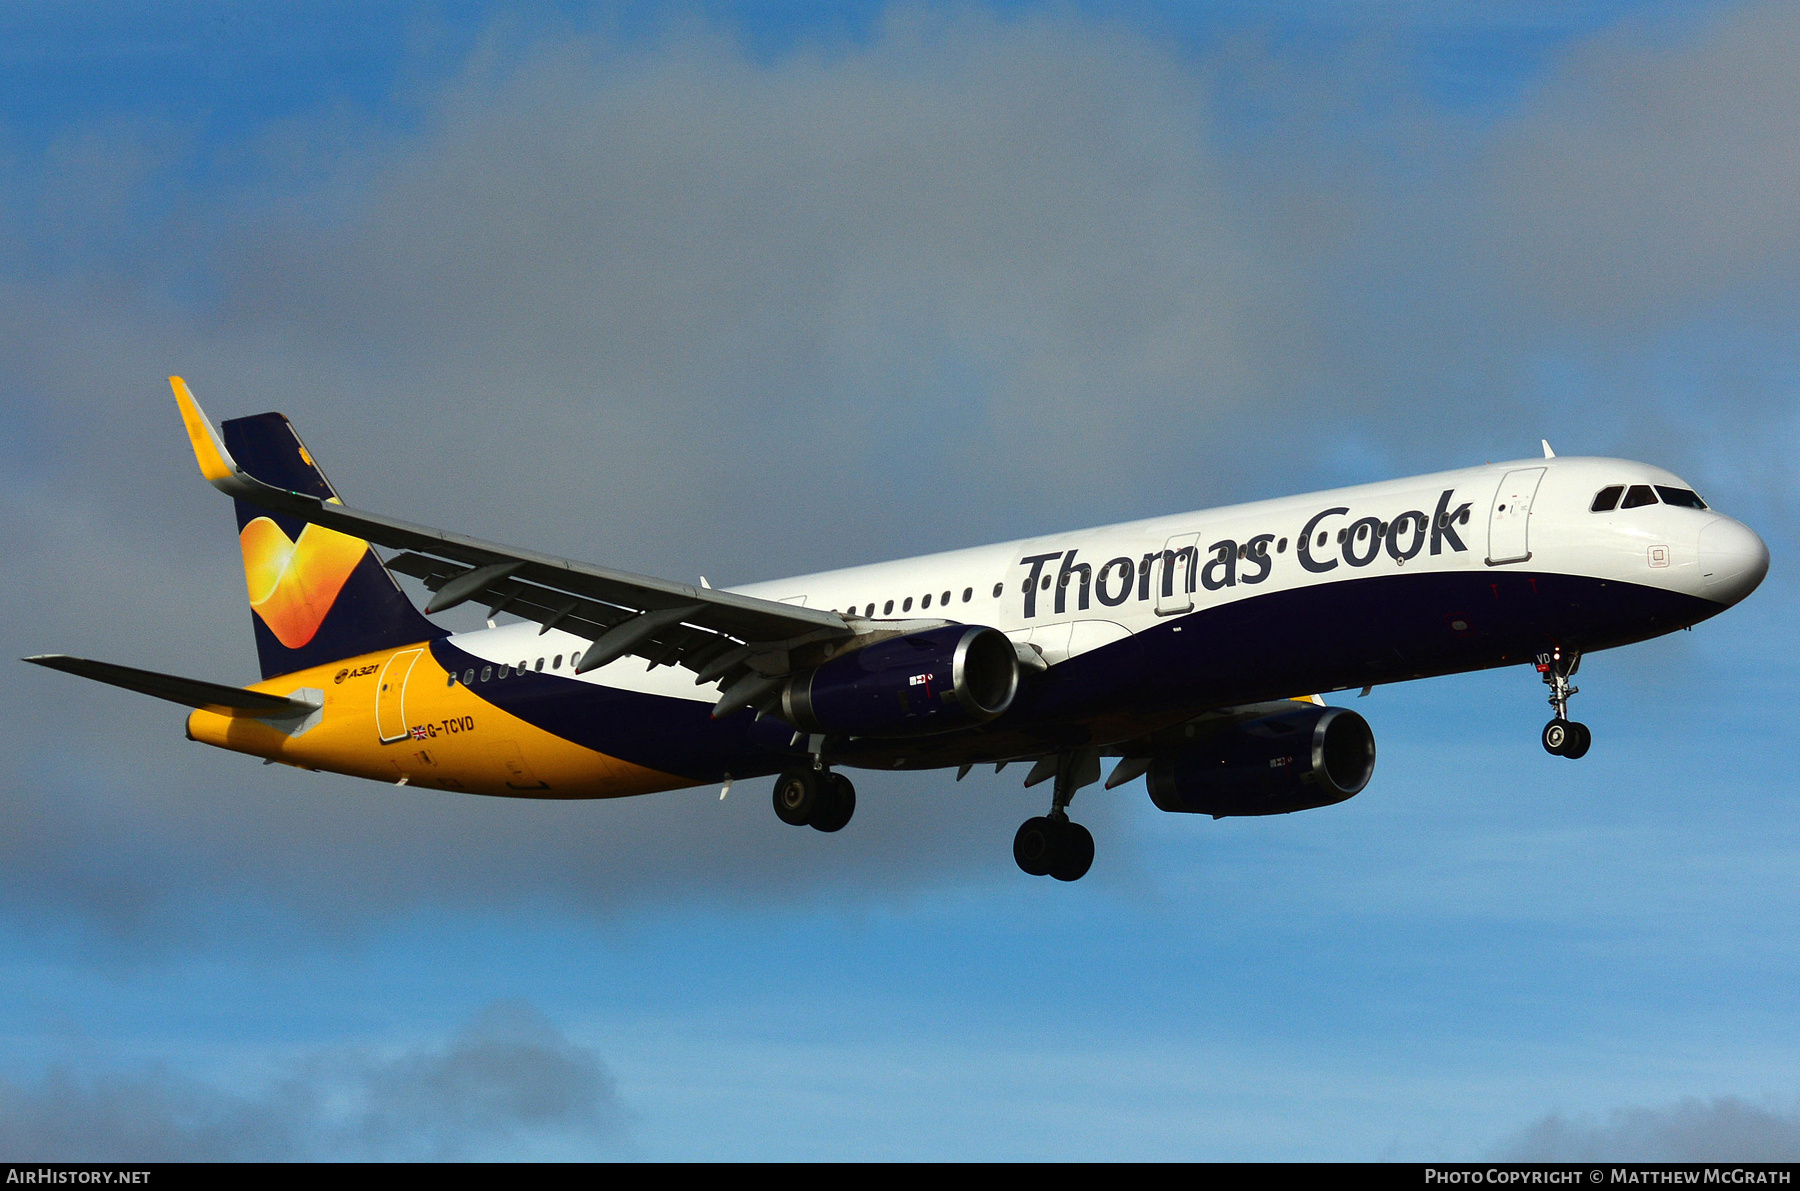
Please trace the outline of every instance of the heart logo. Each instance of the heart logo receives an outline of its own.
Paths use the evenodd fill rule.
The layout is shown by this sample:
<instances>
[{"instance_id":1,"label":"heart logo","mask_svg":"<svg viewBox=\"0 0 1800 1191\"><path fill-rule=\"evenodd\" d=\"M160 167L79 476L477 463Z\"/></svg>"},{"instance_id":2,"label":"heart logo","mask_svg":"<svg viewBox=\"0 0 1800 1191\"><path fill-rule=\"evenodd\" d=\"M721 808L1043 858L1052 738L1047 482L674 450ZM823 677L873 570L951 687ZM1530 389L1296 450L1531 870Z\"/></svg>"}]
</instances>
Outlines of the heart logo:
<instances>
[{"instance_id":1,"label":"heart logo","mask_svg":"<svg viewBox=\"0 0 1800 1191\"><path fill-rule=\"evenodd\" d=\"M307 644L315 635L346 582L369 548L367 542L314 524L307 523L296 542L268 517L259 517L247 523L239 534L251 607L285 648L297 649Z\"/></svg>"}]
</instances>

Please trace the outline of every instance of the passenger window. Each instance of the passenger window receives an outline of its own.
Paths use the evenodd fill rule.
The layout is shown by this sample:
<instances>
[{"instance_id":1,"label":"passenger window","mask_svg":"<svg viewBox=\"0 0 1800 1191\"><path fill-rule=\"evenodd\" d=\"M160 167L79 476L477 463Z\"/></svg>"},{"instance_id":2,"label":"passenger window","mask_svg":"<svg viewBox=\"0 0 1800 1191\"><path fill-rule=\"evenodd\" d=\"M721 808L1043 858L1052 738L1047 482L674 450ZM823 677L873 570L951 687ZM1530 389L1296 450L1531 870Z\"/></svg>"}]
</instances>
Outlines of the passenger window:
<instances>
[{"instance_id":1,"label":"passenger window","mask_svg":"<svg viewBox=\"0 0 1800 1191\"><path fill-rule=\"evenodd\" d=\"M510 676L510 666L503 665L498 668L497 680L503 680Z\"/></svg>"},{"instance_id":2,"label":"passenger window","mask_svg":"<svg viewBox=\"0 0 1800 1191\"><path fill-rule=\"evenodd\" d=\"M552 665L552 670L559 670L561 666L563 658L562 655L555 655Z\"/></svg>"},{"instance_id":3,"label":"passenger window","mask_svg":"<svg viewBox=\"0 0 1800 1191\"><path fill-rule=\"evenodd\" d=\"M894 603L891 599L885 602L883 609L883 615L891 615L894 608Z\"/></svg>"},{"instance_id":4,"label":"passenger window","mask_svg":"<svg viewBox=\"0 0 1800 1191\"><path fill-rule=\"evenodd\" d=\"M1649 485L1632 485L1627 492L1620 507L1626 509L1656 504L1658 500Z\"/></svg>"},{"instance_id":5,"label":"passenger window","mask_svg":"<svg viewBox=\"0 0 1800 1191\"><path fill-rule=\"evenodd\" d=\"M864 615L867 617L873 617L875 610L875 605L871 603L866 606Z\"/></svg>"},{"instance_id":6,"label":"passenger window","mask_svg":"<svg viewBox=\"0 0 1800 1191\"><path fill-rule=\"evenodd\" d=\"M1614 510L1617 506L1621 495L1624 491L1623 486L1616 485L1604 488L1597 494L1592 503L1591 512L1605 512Z\"/></svg>"},{"instance_id":7,"label":"passenger window","mask_svg":"<svg viewBox=\"0 0 1800 1191\"><path fill-rule=\"evenodd\" d=\"M952 593L948 591L942 593L940 603L941 605L946 606L950 604L952 599Z\"/></svg>"},{"instance_id":8,"label":"passenger window","mask_svg":"<svg viewBox=\"0 0 1800 1191\"><path fill-rule=\"evenodd\" d=\"M908 612L912 609L913 601L912 597L908 597L903 601L902 608L903 612Z\"/></svg>"},{"instance_id":9,"label":"passenger window","mask_svg":"<svg viewBox=\"0 0 1800 1191\"><path fill-rule=\"evenodd\" d=\"M475 680L475 672L472 668L465 671L463 678L464 685L472 685Z\"/></svg>"},{"instance_id":10,"label":"passenger window","mask_svg":"<svg viewBox=\"0 0 1800 1191\"><path fill-rule=\"evenodd\" d=\"M972 587L966 587L962 595L962 602L967 603L971 601L973 591Z\"/></svg>"},{"instance_id":11,"label":"passenger window","mask_svg":"<svg viewBox=\"0 0 1800 1191\"><path fill-rule=\"evenodd\" d=\"M447 687L455 687L457 680L456 673L452 672L447 675Z\"/></svg>"},{"instance_id":12,"label":"passenger window","mask_svg":"<svg viewBox=\"0 0 1800 1191\"><path fill-rule=\"evenodd\" d=\"M544 669L545 659L541 657L535 661L535 670L540 672Z\"/></svg>"},{"instance_id":13,"label":"passenger window","mask_svg":"<svg viewBox=\"0 0 1800 1191\"><path fill-rule=\"evenodd\" d=\"M1707 509L1706 504L1691 490L1658 485L1656 491L1662 499L1662 503L1675 507L1698 509Z\"/></svg>"},{"instance_id":14,"label":"passenger window","mask_svg":"<svg viewBox=\"0 0 1800 1191\"><path fill-rule=\"evenodd\" d=\"M491 666L484 666L481 671L480 680L485 683L490 680L492 671Z\"/></svg>"},{"instance_id":15,"label":"passenger window","mask_svg":"<svg viewBox=\"0 0 1800 1191\"><path fill-rule=\"evenodd\" d=\"M929 609L932 602L932 595L928 593L922 598L921 605L921 609Z\"/></svg>"},{"instance_id":16,"label":"passenger window","mask_svg":"<svg viewBox=\"0 0 1800 1191\"><path fill-rule=\"evenodd\" d=\"M994 585L993 594L993 598L997 599L1001 597L1003 593L1004 587L1003 583L998 583Z\"/></svg>"}]
</instances>

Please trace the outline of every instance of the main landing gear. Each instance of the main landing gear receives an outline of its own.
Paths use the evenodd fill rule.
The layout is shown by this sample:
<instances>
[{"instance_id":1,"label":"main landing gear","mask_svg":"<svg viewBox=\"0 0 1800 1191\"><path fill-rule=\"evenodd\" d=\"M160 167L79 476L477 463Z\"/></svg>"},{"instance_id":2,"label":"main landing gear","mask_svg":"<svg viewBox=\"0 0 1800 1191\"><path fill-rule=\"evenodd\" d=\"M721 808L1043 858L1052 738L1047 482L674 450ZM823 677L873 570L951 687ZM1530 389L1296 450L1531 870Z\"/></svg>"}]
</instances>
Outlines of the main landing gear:
<instances>
[{"instance_id":1,"label":"main landing gear","mask_svg":"<svg viewBox=\"0 0 1800 1191\"><path fill-rule=\"evenodd\" d=\"M1028 819L1019 829L1014 840L1014 857L1022 871L1033 876L1048 875L1062 881L1076 881L1086 874L1093 861L1095 845L1091 834L1084 826L1069 820L1065 812L1053 811L1051 816Z\"/></svg>"},{"instance_id":2,"label":"main landing gear","mask_svg":"<svg viewBox=\"0 0 1800 1191\"><path fill-rule=\"evenodd\" d=\"M1591 732L1585 724L1568 720L1567 703L1580 690L1569 681L1579 668L1580 652L1571 650L1566 652L1558 647L1549 652L1537 655L1537 668L1551 692L1548 698L1556 716L1544 727L1541 737L1543 747L1551 754L1575 760L1585 755L1591 744Z\"/></svg>"},{"instance_id":3,"label":"main landing gear","mask_svg":"<svg viewBox=\"0 0 1800 1191\"><path fill-rule=\"evenodd\" d=\"M793 826L810 826L822 832L836 832L848 824L855 810L855 788L848 778L820 767L802 766L787 770L779 776L773 790L773 803L776 814L784 822Z\"/></svg>"},{"instance_id":4,"label":"main landing gear","mask_svg":"<svg viewBox=\"0 0 1800 1191\"><path fill-rule=\"evenodd\" d=\"M1015 835L1014 856L1019 868L1031 876L1051 876L1060 881L1076 881L1087 873L1094 859L1094 839L1084 826L1069 820L1066 809L1076 789L1098 779L1098 756L1090 751L1063 753L1056 757L1052 807L1049 815L1026 820Z\"/></svg>"}]
</instances>

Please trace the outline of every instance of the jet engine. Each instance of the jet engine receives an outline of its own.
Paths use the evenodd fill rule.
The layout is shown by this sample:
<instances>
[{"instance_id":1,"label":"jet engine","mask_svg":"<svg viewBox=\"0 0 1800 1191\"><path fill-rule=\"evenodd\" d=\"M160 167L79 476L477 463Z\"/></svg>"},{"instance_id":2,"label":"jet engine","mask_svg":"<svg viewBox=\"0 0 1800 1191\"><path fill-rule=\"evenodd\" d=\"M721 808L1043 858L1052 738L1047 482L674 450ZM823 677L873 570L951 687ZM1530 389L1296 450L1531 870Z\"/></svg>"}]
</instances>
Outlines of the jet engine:
<instances>
[{"instance_id":1,"label":"jet engine","mask_svg":"<svg viewBox=\"0 0 1800 1191\"><path fill-rule=\"evenodd\" d=\"M1347 709L1312 706L1226 727L1154 759L1146 779L1152 801L1163 811L1210 814L1215 817L1281 814L1330 805L1360 793L1372 776L1376 755L1373 733L1361 715Z\"/></svg>"},{"instance_id":2,"label":"jet engine","mask_svg":"<svg viewBox=\"0 0 1800 1191\"><path fill-rule=\"evenodd\" d=\"M840 656L790 680L781 691L781 716L804 732L866 736L916 736L948 731L985 722L1003 714L1012 704L1019 685L1019 661L1012 642L999 631L989 627L954 625L895 636Z\"/></svg>"}]
</instances>

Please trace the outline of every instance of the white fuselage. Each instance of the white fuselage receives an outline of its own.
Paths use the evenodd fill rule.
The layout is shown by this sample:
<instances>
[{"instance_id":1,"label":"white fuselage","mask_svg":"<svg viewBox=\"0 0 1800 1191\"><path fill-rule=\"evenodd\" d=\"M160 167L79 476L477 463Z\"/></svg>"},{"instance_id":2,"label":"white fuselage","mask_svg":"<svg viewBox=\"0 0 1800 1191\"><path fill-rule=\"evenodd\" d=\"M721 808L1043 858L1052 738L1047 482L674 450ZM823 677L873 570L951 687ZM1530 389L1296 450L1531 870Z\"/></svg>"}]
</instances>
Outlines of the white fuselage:
<instances>
[{"instance_id":1,"label":"white fuselage","mask_svg":"<svg viewBox=\"0 0 1800 1191\"><path fill-rule=\"evenodd\" d=\"M1172 622L1250 599L1386 576L1524 574L1575 577L1692 597L1700 611L1688 623L1737 602L1755 588L1767 570L1768 550L1749 528L1714 511L1661 504L1591 512L1596 493L1610 486L1644 485L1687 490L1678 476L1640 462L1602 458L1547 458L1503 463L1074 531L742 586L732 590L874 620L972 623L992 626L1035 648L1053 666ZM455 636L454 644L479 658L566 673L585 639L525 623ZM708 703L718 697L716 685L696 686L689 673L626 658L586 674L582 681ZM1624 631L1630 640L1683 626L1672 622L1653 631Z\"/></svg>"}]
</instances>

